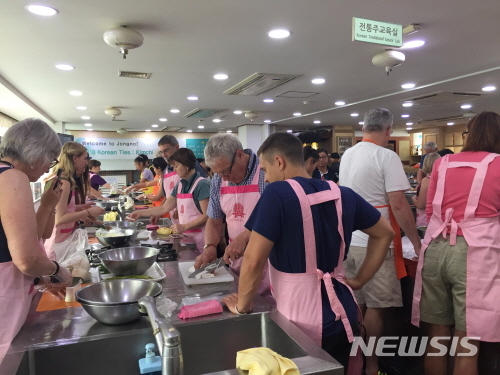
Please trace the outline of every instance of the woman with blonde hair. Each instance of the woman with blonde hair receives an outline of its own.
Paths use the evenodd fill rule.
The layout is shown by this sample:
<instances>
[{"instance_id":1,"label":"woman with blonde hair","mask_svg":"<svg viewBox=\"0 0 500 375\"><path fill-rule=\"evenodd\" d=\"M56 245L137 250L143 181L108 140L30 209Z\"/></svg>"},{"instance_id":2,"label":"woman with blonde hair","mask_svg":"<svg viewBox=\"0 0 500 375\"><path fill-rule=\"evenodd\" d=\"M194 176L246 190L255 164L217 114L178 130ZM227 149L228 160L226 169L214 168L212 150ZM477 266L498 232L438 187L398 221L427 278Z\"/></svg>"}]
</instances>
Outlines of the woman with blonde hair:
<instances>
[{"instance_id":1,"label":"woman with blonde hair","mask_svg":"<svg viewBox=\"0 0 500 375\"><path fill-rule=\"evenodd\" d=\"M428 222L425 211L426 206L427 202L427 194L430 181L430 178L434 163L441 157L437 152L433 152L426 155L423 165L422 170L424 176L420 182L417 188L416 192L416 196L412 196L412 201L416 208L416 226L427 226Z\"/></svg>"},{"instance_id":2,"label":"woman with blonde hair","mask_svg":"<svg viewBox=\"0 0 500 375\"><path fill-rule=\"evenodd\" d=\"M56 207L55 226L51 237L45 244L45 248L48 256L52 259L57 258L53 247L66 241L70 238L77 227L77 221L91 222L97 221L97 217L106 211L102 208L94 206L94 203L85 203L86 197L88 195L89 185L87 169L89 158L87 150L84 146L76 142L68 142L63 145L58 159L60 164L53 167L49 178L56 175L59 169L63 169L60 178L62 185L62 191L61 198Z\"/></svg>"},{"instance_id":3,"label":"woman with blonde hair","mask_svg":"<svg viewBox=\"0 0 500 375\"><path fill-rule=\"evenodd\" d=\"M54 276L58 279L42 278L45 287L56 295L72 282L71 275L67 269L48 259L39 241L42 237L47 222L53 213L60 194L57 179L51 180L50 189L42 197L39 209L35 215L30 183L36 181L52 166L56 165L61 146L58 136L45 122L37 119L26 119L10 127L3 137L0 147L0 299L0 363L1 363L12 341L21 328L25 321L35 294L34 281L38 276Z\"/></svg>"}]
</instances>

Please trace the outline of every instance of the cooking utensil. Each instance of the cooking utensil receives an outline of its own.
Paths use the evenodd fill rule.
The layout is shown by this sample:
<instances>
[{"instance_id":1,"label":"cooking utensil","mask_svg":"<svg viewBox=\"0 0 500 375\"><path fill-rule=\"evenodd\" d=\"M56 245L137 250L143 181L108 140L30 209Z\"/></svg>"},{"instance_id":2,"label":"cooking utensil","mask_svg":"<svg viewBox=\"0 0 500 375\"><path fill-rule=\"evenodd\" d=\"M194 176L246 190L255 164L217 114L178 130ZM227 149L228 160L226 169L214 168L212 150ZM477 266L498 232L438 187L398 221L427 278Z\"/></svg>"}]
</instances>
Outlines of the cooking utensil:
<instances>
[{"instance_id":1,"label":"cooking utensil","mask_svg":"<svg viewBox=\"0 0 500 375\"><path fill-rule=\"evenodd\" d=\"M138 246L136 247L127 247L108 250L98 255L105 267L116 276L137 275L141 275L151 267L155 261L160 250L154 248Z\"/></svg>"},{"instance_id":2,"label":"cooking utensil","mask_svg":"<svg viewBox=\"0 0 500 375\"><path fill-rule=\"evenodd\" d=\"M125 236L113 237L106 237L96 236L96 237L100 243L104 246L110 246L114 248L118 248L126 246L131 242L134 235L137 236L137 231L135 230L129 229L125 229L124 231L123 229L124 235Z\"/></svg>"},{"instance_id":3,"label":"cooking utensil","mask_svg":"<svg viewBox=\"0 0 500 375\"><path fill-rule=\"evenodd\" d=\"M95 200L96 206L103 208L106 211L111 211L111 210L113 206L117 206L118 202L119 201L111 200L105 201L99 200Z\"/></svg>"},{"instance_id":4,"label":"cooking utensil","mask_svg":"<svg viewBox=\"0 0 500 375\"><path fill-rule=\"evenodd\" d=\"M195 271L188 276L190 278L196 278L197 275L203 272L215 272L215 270L222 266L223 266L223 258L221 257L201 268Z\"/></svg>"},{"instance_id":5,"label":"cooking utensil","mask_svg":"<svg viewBox=\"0 0 500 375\"><path fill-rule=\"evenodd\" d=\"M162 291L162 286L156 282L147 280L124 279L122 280L113 280L96 283L80 289L75 293L76 299L90 316L102 323L109 324L121 324L131 322L138 319L142 316L137 303L139 299L145 296L158 297Z\"/></svg>"}]
</instances>

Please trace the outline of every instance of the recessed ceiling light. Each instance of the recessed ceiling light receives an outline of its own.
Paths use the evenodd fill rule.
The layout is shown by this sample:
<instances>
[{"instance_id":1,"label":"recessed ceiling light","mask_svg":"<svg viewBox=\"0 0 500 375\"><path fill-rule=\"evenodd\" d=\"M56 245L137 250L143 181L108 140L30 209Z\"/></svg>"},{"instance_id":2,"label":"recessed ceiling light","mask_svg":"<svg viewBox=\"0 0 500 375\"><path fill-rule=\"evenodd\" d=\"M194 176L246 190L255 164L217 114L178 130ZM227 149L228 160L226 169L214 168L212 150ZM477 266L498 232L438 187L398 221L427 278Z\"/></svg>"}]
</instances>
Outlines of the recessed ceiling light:
<instances>
[{"instance_id":1,"label":"recessed ceiling light","mask_svg":"<svg viewBox=\"0 0 500 375\"><path fill-rule=\"evenodd\" d=\"M263 121L265 122L263 123L271 123L271 120L267 119Z\"/></svg>"},{"instance_id":2,"label":"recessed ceiling light","mask_svg":"<svg viewBox=\"0 0 500 375\"><path fill-rule=\"evenodd\" d=\"M326 80L322 78L316 78L311 81L314 84L322 84L326 82Z\"/></svg>"},{"instance_id":3,"label":"recessed ceiling light","mask_svg":"<svg viewBox=\"0 0 500 375\"><path fill-rule=\"evenodd\" d=\"M93 131L93 129L87 129L87 131Z\"/></svg>"},{"instance_id":4,"label":"recessed ceiling light","mask_svg":"<svg viewBox=\"0 0 500 375\"><path fill-rule=\"evenodd\" d=\"M90 123L85 123L84 125L88 127L92 126L92 124Z\"/></svg>"},{"instance_id":5,"label":"recessed ceiling light","mask_svg":"<svg viewBox=\"0 0 500 375\"><path fill-rule=\"evenodd\" d=\"M81 119L85 120L89 120L91 118L88 116L81 116Z\"/></svg>"},{"instance_id":6,"label":"recessed ceiling light","mask_svg":"<svg viewBox=\"0 0 500 375\"><path fill-rule=\"evenodd\" d=\"M400 116L403 118L407 118L411 116L408 114L404 114Z\"/></svg>"},{"instance_id":7,"label":"recessed ceiling light","mask_svg":"<svg viewBox=\"0 0 500 375\"><path fill-rule=\"evenodd\" d=\"M314 124L319 124L322 122L320 120L316 120L315 119Z\"/></svg>"},{"instance_id":8,"label":"recessed ceiling light","mask_svg":"<svg viewBox=\"0 0 500 375\"><path fill-rule=\"evenodd\" d=\"M84 106L77 106L76 109L81 110L85 110L88 108Z\"/></svg>"},{"instance_id":9,"label":"recessed ceiling light","mask_svg":"<svg viewBox=\"0 0 500 375\"><path fill-rule=\"evenodd\" d=\"M413 122L408 122L405 124L409 126L413 125Z\"/></svg>"},{"instance_id":10,"label":"recessed ceiling light","mask_svg":"<svg viewBox=\"0 0 500 375\"><path fill-rule=\"evenodd\" d=\"M357 113L351 113L350 116L352 117L356 117L360 115Z\"/></svg>"},{"instance_id":11,"label":"recessed ceiling light","mask_svg":"<svg viewBox=\"0 0 500 375\"><path fill-rule=\"evenodd\" d=\"M287 133L292 133L294 131L292 130L287 130Z\"/></svg>"},{"instance_id":12,"label":"recessed ceiling light","mask_svg":"<svg viewBox=\"0 0 500 375\"><path fill-rule=\"evenodd\" d=\"M198 125L199 130L200 129L204 129L204 125Z\"/></svg>"},{"instance_id":13,"label":"recessed ceiling light","mask_svg":"<svg viewBox=\"0 0 500 375\"><path fill-rule=\"evenodd\" d=\"M276 29L274 30L270 30L272 31L268 32L268 36L275 39L281 39L289 37L291 35L290 31L283 29Z\"/></svg>"},{"instance_id":14,"label":"recessed ceiling light","mask_svg":"<svg viewBox=\"0 0 500 375\"><path fill-rule=\"evenodd\" d=\"M220 74L215 74L213 77L214 79L219 80L224 80L228 78L228 75L227 74L219 73Z\"/></svg>"},{"instance_id":15,"label":"recessed ceiling light","mask_svg":"<svg viewBox=\"0 0 500 375\"><path fill-rule=\"evenodd\" d=\"M81 91L73 90L68 92L70 93L69 94L73 96L81 96L83 93Z\"/></svg>"},{"instance_id":16,"label":"recessed ceiling light","mask_svg":"<svg viewBox=\"0 0 500 375\"><path fill-rule=\"evenodd\" d=\"M42 16L52 16L57 15L58 11L57 9L46 6L40 5L29 5L25 7L26 10L34 14Z\"/></svg>"},{"instance_id":17,"label":"recessed ceiling light","mask_svg":"<svg viewBox=\"0 0 500 375\"><path fill-rule=\"evenodd\" d=\"M178 113L181 111L178 109L171 109L170 112L173 113Z\"/></svg>"},{"instance_id":18,"label":"recessed ceiling light","mask_svg":"<svg viewBox=\"0 0 500 375\"><path fill-rule=\"evenodd\" d=\"M264 99L263 102L268 103L272 103L275 101L272 99Z\"/></svg>"},{"instance_id":19,"label":"recessed ceiling light","mask_svg":"<svg viewBox=\"0 0 500 375\"><path fill-rule=\"evenodd\" d=\"M199 99L198 98L197 96L188 96L187 99L191 101L195 101Z\"/></svg>"},{"instance_id":20,"label":"recessed ceiling light","mask_svg":"<svg viewBox=\"0 0 500 375\"><path fill-rule=\"evenodd\" d=\"M345 102L343 101L336 101L335 104L336 105L340 106L345 105Z\"/></svg>"},{"instance_id":21,"label":"recessed ceiling light","mask_svg":"<svg viewBox=\"0 0 500 375\"><path fill-rule=\"evenodd\" d=\"M192 130L188 129L187 132L192 133Z\"/></svg>"},{"instance_id":22,"label":"recessed ceiling light","mask_svg":"<svg viewBox=\"0 0 500 375\"><path fill-rule=\"evenodd\" d=\"M486 86L482 88L482 91L487 91L485 92L494 91L496 90L496 87L494 86Z\"/></svg>"},{"instance_id":23,"label":"recessed ceiling light","mask_svg":"<svg viewBox=\"0 0 500 375\"><path fill-rule=\"evenodd\" d=\"M159 118L159 121L164 122L168 121L167 120L167 118Z\"/></svg>"},{"instance_id":24,"label":"recessed ceiling light","mask_svg":"<svg viewBox=\"0 0 500 375\"><path fill-rule=\"evenodd\" d=\"M410 41L403 44L403 46L399 49L406 49L417 48L423 46L425 43L425 41L419 40L413 40L415 41Z\"/></svg>"},{"instance_id":25,"label":"recessed ceiling light","mask_svg":"<svg viewBox=\"0 0 500 375\"><path fill-rule=\"evenodd\" d=\"M460 108L465 109L469 109L473 106L469 104L464 104L460 106L462 107Z\"/></svg>"},{"instance_id":26,"label":"recessed ceiling light","mask_svg":"<svg viewBox=\"0 0 500 375\"><path fill-rule=\"evenodd\" d=\"M229 133L232 133L232 130L228 130L225 132Z\"/></svg>"},{"instance_id":27,"label":"recessed ceiling light","mask_svg":"<svg viewBox=\"0 0 500 375\"><path fill-rule=\"evenodd\" d=\"M71 65L67 64L56 64L55 67L60 70L69 71L70 71L76 68L75 67Z\"/></svg>"},{"instance_id":28,"label":"recessed ceiling light","mask_svg":"<svg viewBox=\"0 0 500 375\"><path fill-rule=\"evenodd\" d=\"M358 123L360 124L358 125L364 125L364 122L362 121Z\"/></svg>"},{"instance_id":29,"label":"recessed ceiling light","mask_svg":"<svg viewBox=\"0 0 500 375\"><path fill-rule=\"evenodd\" d=\"M151 132L151 129L147 129L144 131L148 132Z\"/></svg>"},{"instance_id":30,"label":"recessed ceiling light","mask_svg":"<svg viewBox=\"0 0 500 375\"><path fill-rule=\"evenodd\" d=\"M233 113L237 115L239 115L243 113L241 110L235 110Z\"/></svg>"},{"instance_id":31,"label":"recessed ceiling light","mask_svg":"<svg viewBox=\"0 0 500 375\"><path fill-rule=\"evenodd\" d=\"M404 89L410 89L415 87L415 84L413 83L406 83L400 86Z\"/></svg>"},{"instance_id":32,"label":"recessed ceiling light","mask_svg":"<svg viewBox=\"0 0 500 375\"><path fill-rule=\"evenodd\" d=\"M409 107L413 106L413 103L411 102L405 102L401 105L403 105L403 107Z\"/></svg>"},{"instance_id":33,"label":"recessed ceiling light","mask_svg":"<svg viewBox=\"0 0 500 375\"><path fill-rule=\"evenodd\" d=\"M296 113L292 113L294 114L292 115L297 117L303 115L299 112L295 112Z\"/></svg>"},{"instance_id":34,"label":"recessed ceiling light","mask_svg":"<svg viewBox=\"0 0 500 375\"><path fill-rule=\"evenodd\" d=\"M213 119L212 121L216 123L219 123L223 120L219 119Z\"/></svg>"},{"instance_id":35,"label":"recessed ceiling light","mask_svg":"<svg viewBox=\"0 0 500 375\"><path fill-rule=\"evenodd\" d=\"M454 125L454 122L448 122L447 125L449 126Z\"/></svg>"},{"instance_id":36,"label":"recessed ceiling light","mask_svg":"<svg viewBox=\"0 0 500 375\"><path fill-rule=\"evenodd\" d=\"M157 124L153 124L152 126L153 128L157 128L159 126Z\"/></svg>"},{"instance_id":37,"label":"recessed ceiling light","mask_svg":"<svg viewBox=\"0 0 500 375\"><path fill-rule=\"evenodd\" d=\"M407 127L406 130L412 130L412 128L411 127Z\"/></svg>"}]
</instances>

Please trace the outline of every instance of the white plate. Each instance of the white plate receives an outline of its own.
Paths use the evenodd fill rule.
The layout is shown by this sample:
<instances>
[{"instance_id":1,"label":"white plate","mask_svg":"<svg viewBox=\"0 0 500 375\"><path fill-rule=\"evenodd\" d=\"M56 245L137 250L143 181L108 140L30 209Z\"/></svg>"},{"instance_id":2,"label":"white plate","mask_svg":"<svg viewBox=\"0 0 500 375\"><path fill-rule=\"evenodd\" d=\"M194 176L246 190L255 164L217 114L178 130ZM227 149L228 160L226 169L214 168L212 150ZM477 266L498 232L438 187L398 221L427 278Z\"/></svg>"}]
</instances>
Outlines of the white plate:
<instances>
[{"instance_id":1,"label":"white plate","mask_svg":"<svg viewBox=\"0 0 500 375\"><path fill-rule=\"evenodd\" d=\"M189 274L193 273L188 270L194 265L194 261L190 261L186 262L178 262L180 272L182 276L183 280L186 285L193 285L208 284L226 282L230 282L234 281L234 277L227 271L225 267L218 268L215 272L215 277L211 278L199 279L193 278L189 278Z\"/></svg>"},{"instance_id":2,"label":"white plate","mask_svg":"<svg viewBox=\"0 0 500 375\"><path fill-rule=\"evenodd\" d=\"M150 237L150 231L145 230L141 230L138 234L136 238L136 239L141 241L148 240Z\"/></svg>"},{"instance_id":3,"label":"white plate","mask_svg":"<svg viewBox=\"0 0 500 375\"><path fill-rule=\"evenodd\" d=\"M154 281L159 281L163 280L166 276L164 272L162 267L156 262L144 273L144 275L152 277L152 279L147 279L145 280ZM108 274L101 274L102 281L107 279L115 276L114 274L110 273Z\"/></svg>"}]
</instances>

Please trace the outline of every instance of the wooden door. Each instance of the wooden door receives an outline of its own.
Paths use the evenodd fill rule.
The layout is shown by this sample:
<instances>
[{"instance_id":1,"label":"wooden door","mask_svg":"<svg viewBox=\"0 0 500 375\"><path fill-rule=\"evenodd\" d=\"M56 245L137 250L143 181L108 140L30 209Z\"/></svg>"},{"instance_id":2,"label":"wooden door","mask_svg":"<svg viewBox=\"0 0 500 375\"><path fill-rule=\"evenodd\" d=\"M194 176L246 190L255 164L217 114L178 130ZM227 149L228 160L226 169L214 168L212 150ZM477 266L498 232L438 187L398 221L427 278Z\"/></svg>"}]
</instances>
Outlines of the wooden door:
<instances>
[{"instance_id":1,"label":"wooden door","mask_svg":"<svg viewBox=\"0 0 500 375\"><path fill-rule=\"evenodd\" d=\"M409 164L411 158L410 157L410 141L408 140L400 140L398 146L399 150L399 156L403 163L404 164Z\"/></svg>"},{"instance_id":2,"label":"wooden door","mask_svg":"<svg viewBox=\"0 0 500 375\"><path fill-rule=\"evenodd\" d=\"M425 147L425 144L428 142L433 142L437 144L438 133L432 133L430 134L424 134L423 137L423 147Z\"/></svg>"}]
</instances>

